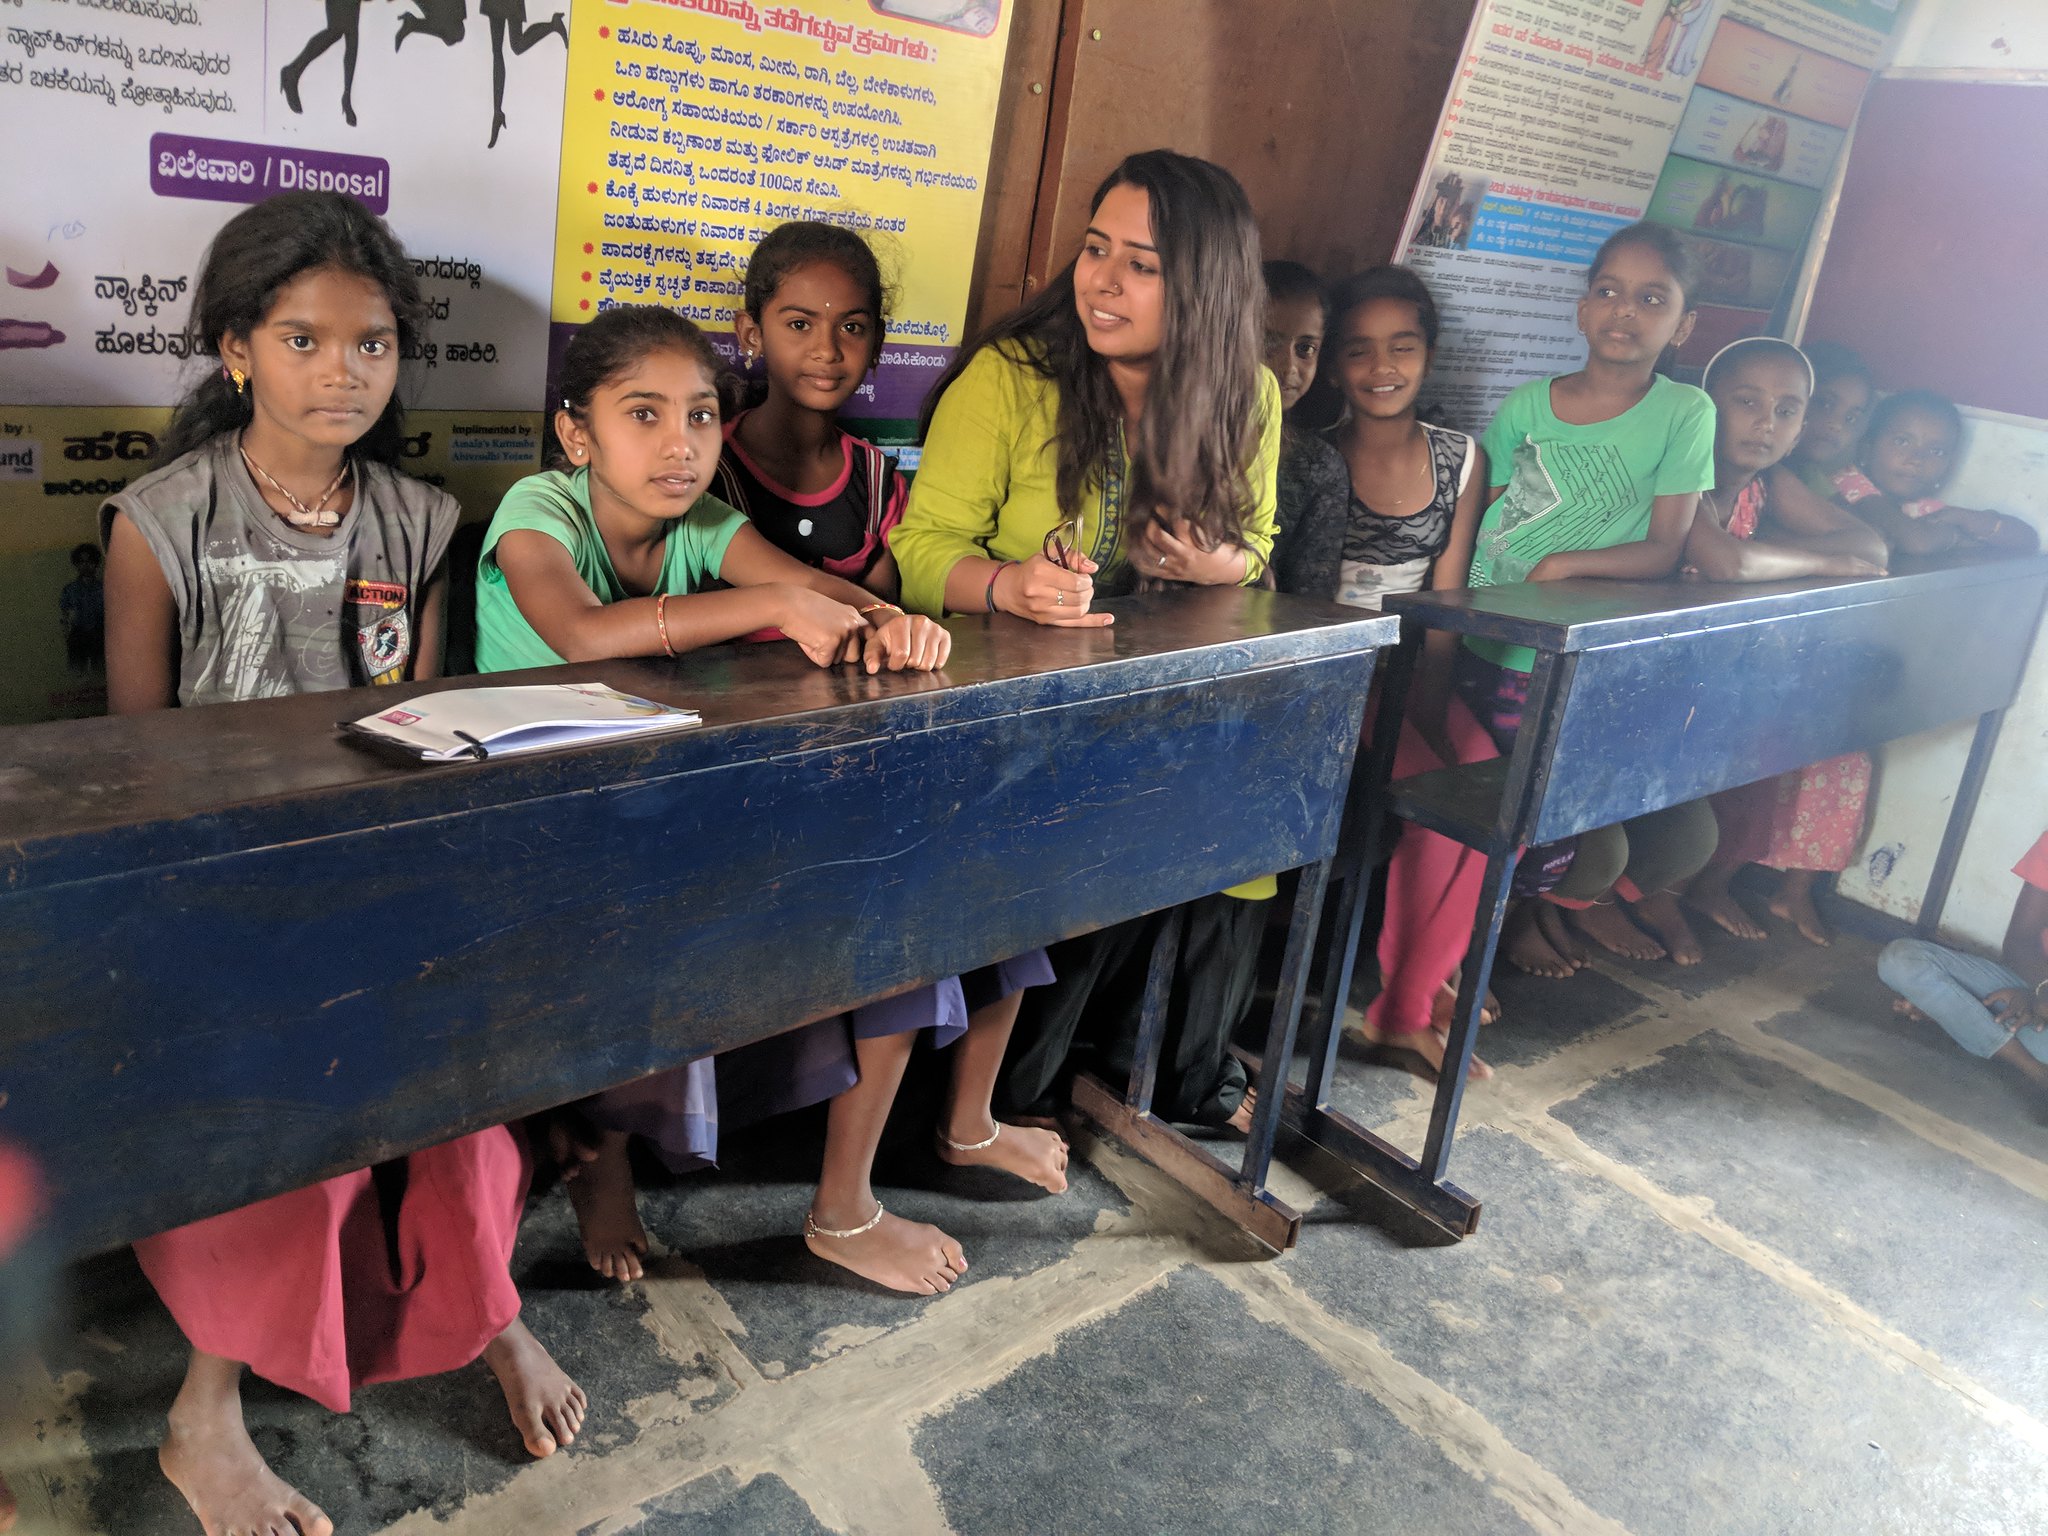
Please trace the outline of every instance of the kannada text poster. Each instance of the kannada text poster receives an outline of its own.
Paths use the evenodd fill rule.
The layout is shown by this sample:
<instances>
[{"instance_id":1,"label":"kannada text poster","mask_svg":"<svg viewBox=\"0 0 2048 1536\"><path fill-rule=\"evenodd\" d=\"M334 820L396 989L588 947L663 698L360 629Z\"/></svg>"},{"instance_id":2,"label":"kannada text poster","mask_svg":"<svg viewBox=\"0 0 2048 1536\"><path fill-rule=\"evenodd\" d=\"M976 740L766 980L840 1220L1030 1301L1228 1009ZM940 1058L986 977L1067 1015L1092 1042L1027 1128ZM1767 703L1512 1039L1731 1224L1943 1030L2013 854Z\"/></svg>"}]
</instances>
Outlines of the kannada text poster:
<instances>
[{"instance_id":1,"label":"kannada text poster","mask_svg":"<svg viewBox=\"0 0 2048 1536\"><path fill-rule=\"evenodd\" d=\"M1592 255L1608 234L1645 215L1723 0L1482 0L1406 232L1401 258L1421 271L1437 293L1445 319L1429 396L1458 427L1478 433L1508 390L1531 376L1568 371L1582 359L1574 311Z\"/></svg>"},{"instance_id":2,"label":"kannada text poster","mask_svg":"<svg viewBox=\"0 0 2048 1536\"><path fill-rule=\"evenodd\" d=\"M875 421L908 421L961 339L984 192L1009 16L994 0L812 0L802 5L758 5L746 0L614 0L577 8L573 31L561 171L553 314L559 333L616 304L661 303L698 320L733 359L730 333L748 256L760 237L785 220L824 220L852 227L873 243L894 292L881 366L850 405L848 415Z\"/></svg>"},{"instance_id":3,"label":"kannada text poster","mask_svg":"<svg viewBox=\"0 0 2048 1536\"><path fill-rule=\"evenodd\" d=\"M430 309L428 341L408 360L409 469L449 488L474 516L488 513L502 487L538 464L537 384L544 372L567 25L549 13L530 22L506 6L475 16L448 0L35 0L0 8L0 141L9 147L9 206L0 248L0 635L11 661L0 673L0 723L98 710L103 698L94 645L79 633L81 613L96 621L96 518L102 498L143 473L168 410L198 367L183 334L204 250L224 221L275 192L294 188L345 190L388 219L414 259Z\"/></svg>"}]
</instances>

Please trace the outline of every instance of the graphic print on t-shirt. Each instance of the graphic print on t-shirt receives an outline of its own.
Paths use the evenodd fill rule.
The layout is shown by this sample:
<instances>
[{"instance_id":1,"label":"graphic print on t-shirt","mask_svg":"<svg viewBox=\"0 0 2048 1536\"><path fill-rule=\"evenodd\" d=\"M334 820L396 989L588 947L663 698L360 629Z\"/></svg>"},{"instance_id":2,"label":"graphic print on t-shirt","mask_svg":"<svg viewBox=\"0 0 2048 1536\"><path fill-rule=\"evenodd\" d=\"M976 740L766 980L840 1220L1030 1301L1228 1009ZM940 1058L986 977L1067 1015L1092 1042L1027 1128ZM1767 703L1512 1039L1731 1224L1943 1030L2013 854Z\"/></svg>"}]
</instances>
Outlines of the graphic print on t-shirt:
<instances>
[{"instance_id":1,"label":"graphic print on t-shirt","mask_svg":"<svg viewBox=\"0 0 2048 1536\"><path fill-rule=\"evenodd\" d=\"M1540 445L1526 434L1514 451L1511 476L1502 494L1497 525L1481 537L1483 560L1474 563L1472 585L1520 583L1544 556L1553 552L1601 548L1612 542L1604 533L1612 522L1640 505L1620 450L1610 443Z\"/></svg>"},{"instance_id":2,"label":"graphic print on t-shirt","mask_svg":"<svg viewBox=\"0 0 2048 1536\"><path fill-rule=\"evenodd\" d=\"M370 683L380 685L403 680L410 653L410 632L406 604L408 588L400 583L352 578L345 583L344 599L364 675Z\"/></svg>"}]
</instances>

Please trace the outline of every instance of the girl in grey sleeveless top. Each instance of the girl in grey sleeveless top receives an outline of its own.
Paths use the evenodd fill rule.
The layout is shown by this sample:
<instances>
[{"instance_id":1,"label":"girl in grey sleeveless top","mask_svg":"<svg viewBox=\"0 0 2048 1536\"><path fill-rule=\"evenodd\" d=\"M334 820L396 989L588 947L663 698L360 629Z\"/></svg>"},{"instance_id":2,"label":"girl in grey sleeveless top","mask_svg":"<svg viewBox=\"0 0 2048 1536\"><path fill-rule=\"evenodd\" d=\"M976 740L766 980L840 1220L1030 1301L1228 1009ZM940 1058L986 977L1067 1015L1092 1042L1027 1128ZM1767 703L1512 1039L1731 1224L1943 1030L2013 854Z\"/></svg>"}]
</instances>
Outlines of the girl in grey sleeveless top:
<instances>
[{"instance_id":1,"label":"girl in grey sleeveless top","mask_svg":"<svg viewBox=\"0 0 2048 1536\"><path fill-rule=\"evenodd\" d=\"M411 265L383 222L341 194L288 193L229 220L210 248L194 296L189 338L212 367L176 413L153 472L105 503L108 684L115 713L431 678L439 669L444 558L458 512L452 499L397 472L402 440L396 371L425 311ZM344 1413L357 1386L460 1369L481 1356L497 1375L528 1451L542 1457L576 1437L586 1399L521 1323L509 1262L526 1191L527 1157L512 1130L499 1126L153 1236L135 1244L138 1260L191 1343L192 1355L161 1452L163 1468L208 1529L326 1529L326 1516L266 1466L243 1425L238 1384L245 1368ZM168 1001L165 1025L186 1052L206 1053L206 999Z\"/></svg>"}]
</instances>

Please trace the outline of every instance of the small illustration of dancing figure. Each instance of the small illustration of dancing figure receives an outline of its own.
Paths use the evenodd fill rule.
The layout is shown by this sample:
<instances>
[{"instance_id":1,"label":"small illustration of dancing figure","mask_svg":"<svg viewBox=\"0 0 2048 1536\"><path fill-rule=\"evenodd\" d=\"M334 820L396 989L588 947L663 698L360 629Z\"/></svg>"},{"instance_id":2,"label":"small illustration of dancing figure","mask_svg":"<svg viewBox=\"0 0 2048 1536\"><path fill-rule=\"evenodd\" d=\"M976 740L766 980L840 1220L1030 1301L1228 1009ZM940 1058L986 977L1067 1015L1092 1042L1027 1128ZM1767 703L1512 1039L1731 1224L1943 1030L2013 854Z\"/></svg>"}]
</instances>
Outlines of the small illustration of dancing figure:
<instances>
[{"instance_id":1,"label":"small illustration of dancing figure","mask_svg":"<svg viewBox=\"0 0 2048 1536\"><path fill-rule=\"evenodd\" d=\"M351 128L358 123L352 105L352 90L359 45L359 25L362 0L325 0L325 26L312 36L297 57L283 67L280 76L280 87L289 109L295 114L303 114L299 85L305 70L339 40L344 46L341 106L345 120Z\"/></svg>"},{"instance_id":2,"label":"small illustration of dancing figure","mask_svg":"<svg viewBox=\"0 0 2048 1536\"><path fill-rule=\"evenodd\" d=\"M568 36L563 13L557 12L546 22L527 25L525 0L479 0L479 12L488 19L493 53L493 118L488 147L495 147L500 133L507 123L503 109L506 69L504 49L509 40L514 55L522 55L550 34L560 37L566 49Z\"/></svg>"}]
</instances>

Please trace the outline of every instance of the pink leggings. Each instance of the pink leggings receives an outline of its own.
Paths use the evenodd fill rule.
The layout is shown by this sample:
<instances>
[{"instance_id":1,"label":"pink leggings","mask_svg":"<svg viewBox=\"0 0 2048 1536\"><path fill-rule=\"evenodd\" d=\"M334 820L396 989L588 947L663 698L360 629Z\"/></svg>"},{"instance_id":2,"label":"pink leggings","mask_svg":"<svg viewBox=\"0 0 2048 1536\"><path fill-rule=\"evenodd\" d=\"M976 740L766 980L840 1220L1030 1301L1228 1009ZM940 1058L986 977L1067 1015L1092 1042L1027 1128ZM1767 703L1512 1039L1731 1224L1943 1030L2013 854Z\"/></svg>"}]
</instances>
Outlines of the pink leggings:
<instances>
[{"instance_id":1,"label":"pink leggings","mask_svg":"<svg viewBox=\"0 0 2048 1536\"><path fill-rule=\"evenodd\" d=\"M1470 943L1486 862L1482 853L1413 824L1404 824L1389 865L1385 917L1377 949L1385 986L1366 1012L1369 1023L1382 1034L1413 1033L1429 1026L1434 999L1462 963ZM1461 766L1499 757L1495 743L1462 700L1451 699L1445 729ZM1446 766L1410 723L1402 722L1392 776L1401 779Z\"/></svg>"}]
</instances>

